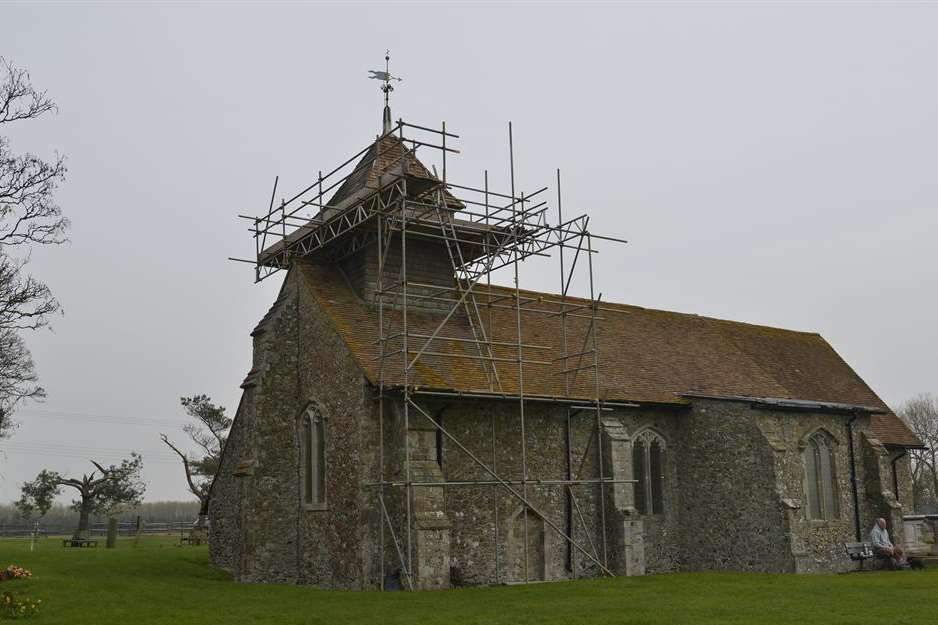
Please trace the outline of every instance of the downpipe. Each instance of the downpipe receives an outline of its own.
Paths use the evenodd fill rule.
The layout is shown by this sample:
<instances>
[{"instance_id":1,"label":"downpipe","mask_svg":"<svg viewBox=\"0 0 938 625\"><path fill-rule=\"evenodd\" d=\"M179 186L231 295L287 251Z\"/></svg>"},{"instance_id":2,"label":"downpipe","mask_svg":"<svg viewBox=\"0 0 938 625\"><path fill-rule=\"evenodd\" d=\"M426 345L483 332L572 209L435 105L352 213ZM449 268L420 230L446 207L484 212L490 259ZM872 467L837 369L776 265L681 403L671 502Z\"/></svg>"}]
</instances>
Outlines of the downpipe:
<instances>
[{"instance_id":1,"label":"downpipe","mask_svg":"<svg viewBox=\"0 0 938 625\"><path fill-rule=\"evenodd\" d=\"M858 414L853 414L846 424L849 451L850 471L850 477L852 492L854 518L855 536L857 542L861 542L862 538L857 478L856 461L854 447L853 424L858 419Z\"/></svg>"},{"instance_id":2,"label":"downpipe","mask_svg":"<svg viewBox=\"0 0 938 625\"><path fill-rule=\"evenodd\" d=\"M908 454L908 449L903 449L901 453L891 460L892 479L893 483L894 493L897 502L901 502L897 466L897 462Z\"/></svg>"}]
</instances>

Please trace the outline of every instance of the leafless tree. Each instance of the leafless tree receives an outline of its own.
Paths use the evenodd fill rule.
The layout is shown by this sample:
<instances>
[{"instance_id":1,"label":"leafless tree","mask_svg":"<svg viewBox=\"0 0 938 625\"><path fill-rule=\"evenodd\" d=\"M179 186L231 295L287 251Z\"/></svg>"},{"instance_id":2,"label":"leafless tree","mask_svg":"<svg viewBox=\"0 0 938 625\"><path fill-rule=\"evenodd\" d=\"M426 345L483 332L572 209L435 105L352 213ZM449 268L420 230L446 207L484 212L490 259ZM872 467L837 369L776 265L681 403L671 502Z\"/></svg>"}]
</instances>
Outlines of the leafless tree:
<instances>
[{"instance_id":1,"label":"leafless tree","mask_svg":"<svg viewBox=\"0 0 938 625\"><path fill-rule=\"evenodd\" d=\"M69 223L53 197L66 172L65 158L57 154L51 163L31 153L17 154L12 151L8 140L2 133L5 125L37 118L55 110L55 105L45 92L33 87L28 72L0 57L0 340L4 348L0 353L0 437L9 432L12 425L11 414L22 399L43 397L30 355L22 339L21 332L47 327L51 316L60 311L60 306L46 285L26 273L30 249L37 245L59 244L65 242Z\"/></svg>"},{"instance_id":2,"label":"leafless tree","mask_svg":"<svg viewBox=\"0 0 938 625\"><path fill-rule=\"evenodd\" d=\"M66 173L64 156L58 154L52 163L30 153L18 155L11 152L7 138L0 136L0 246L11 246L27 244L56 244L64 242L69 223L54 200L54 192ZM0 101L0 125L33 119L55 110L55 105L45 92L36 90L31 84L28 72L0 58Z\"/></svg>"},{"instance_id":3,"label":"leafless tree","mask_svg":"<svg viewBox=\"0 0 938 625\"><path fill-rule=\"evenodd\" d=\"M15 331L34 330L47 326L51 316L58 312L60 308L47 286L30 276L24 275L25 260L18 260L3 253L0 247L0 329Z\"/></svg>"},{"instance_id":4,"label":"leafless tree","mask_svg":"<svg viewBox=\"0 0 938 625\"><path fill-rule=\"evenodd\" d=\"M921 394L900 405L897 413L922 441L926 449L912 450L910 455L911 459L913 486L913 498L916 505L929 504L938 504L938 399L930 394Z\"/></svg>"},{"instance_id":5,"label":"leafless tree","mask_svg":"<svg viewBox=\"0 0 938 625\"><path fill-rule=\"evenodd\" d=\"M38 384L38 378L35 372L31 355L20 337L11 330L0 329L0 436L11 431L14 425L10 417L13 407L20 401L27 398L38 399L44 397L44 390Z\"/></svg>"}]
</instances>

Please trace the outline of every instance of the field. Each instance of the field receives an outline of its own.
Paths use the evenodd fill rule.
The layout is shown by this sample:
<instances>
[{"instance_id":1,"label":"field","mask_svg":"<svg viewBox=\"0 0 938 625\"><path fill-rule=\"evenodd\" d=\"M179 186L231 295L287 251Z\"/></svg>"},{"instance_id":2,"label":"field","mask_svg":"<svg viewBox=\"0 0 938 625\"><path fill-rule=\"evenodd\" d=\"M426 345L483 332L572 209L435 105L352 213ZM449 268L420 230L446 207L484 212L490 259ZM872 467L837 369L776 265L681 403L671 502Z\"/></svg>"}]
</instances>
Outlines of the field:
<instances>
[{"instance_id":1,"label":"field","mask_svg":"<svg viewBox=\"0 0 938 625\"><path fill-rule=\"evenodd\" d=\"M0 566L15 563L33 571L34 579L0 582L0 589L42 599L43 611L29 622L40 624L96 625L333 624L564 624L798 624L926 624L938 622L938 570L821 576L750 574L685 574L417 593L339 592L284 585L237 585L209 564L206 548L175 547L171 537L145 537L136 548L131 539L121 540L115 550L97 549L64 549L59 541L46 538L32 554L27 540L0 540Z\"/></svg>"}]
</instances>

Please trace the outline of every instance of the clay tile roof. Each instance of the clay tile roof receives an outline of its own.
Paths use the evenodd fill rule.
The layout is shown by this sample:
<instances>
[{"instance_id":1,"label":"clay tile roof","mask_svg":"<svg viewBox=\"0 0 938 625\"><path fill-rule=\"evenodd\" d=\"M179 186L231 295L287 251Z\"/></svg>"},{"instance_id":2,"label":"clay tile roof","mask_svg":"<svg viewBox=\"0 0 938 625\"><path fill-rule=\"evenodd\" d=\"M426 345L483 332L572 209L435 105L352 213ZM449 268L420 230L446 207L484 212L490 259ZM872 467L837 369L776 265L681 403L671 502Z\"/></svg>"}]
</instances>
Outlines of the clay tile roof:
<instances>
[{"instance_id":1,"label":"clay tile roof","mask_svg":"<svg viewBox=\"0 0 938 625\"><path fill-rule=\"evenodd\" d=\"M885 414L876 414L872 416L873 431L882 443L890 445L913 447L923 447L923 443L895 413L890 412Z\"/></svg>"},{"instance_id":2,"label":"clay tile roof","mask_svg":"<svg viewBox=\"0 0 938 625\"><path fill-rule=\"evenodd\" d=\"M599 395L605 400L678 405L687 403L686 393L807 400L879 408L883 413L873 415L874 432L884 444L919 445L919 441L820 335L619 304L601 303L598 312ZM526 396L561 396L587 400L596 396L592 353L567 359L569 369L584 367L576 373L563 374L563 354L559 295L522 291L522 341L531 347L524 349L523 389ZM500 385L490 383L476 346L468 341L473 335L465 314L453 315L427 352L449 356L422 355L410 382L427 389L516 394L520 388L516 346L495 345L494 353ZM373 308L359 299L338 272L320 264L302 263L297 265L311 293L331 320L371 383L378 380L379 355L377 317ZM505 343L517 342L513 289L478 285L475 290L490 340ZM590 350L588 301L569 297L566 305L579 317L569 317L566 325L567 355ZM408 328L411 334L432 335L443 314L409 307ZM385 359L384 380L386 385L402 384L402 354ZM402 329L400 311L384 309L387 335ZM403 348L399 339L388 341L387 351L396 353ZM410 349L419 349L424 341L413 338Z\"/></svg>"}]
</instances>

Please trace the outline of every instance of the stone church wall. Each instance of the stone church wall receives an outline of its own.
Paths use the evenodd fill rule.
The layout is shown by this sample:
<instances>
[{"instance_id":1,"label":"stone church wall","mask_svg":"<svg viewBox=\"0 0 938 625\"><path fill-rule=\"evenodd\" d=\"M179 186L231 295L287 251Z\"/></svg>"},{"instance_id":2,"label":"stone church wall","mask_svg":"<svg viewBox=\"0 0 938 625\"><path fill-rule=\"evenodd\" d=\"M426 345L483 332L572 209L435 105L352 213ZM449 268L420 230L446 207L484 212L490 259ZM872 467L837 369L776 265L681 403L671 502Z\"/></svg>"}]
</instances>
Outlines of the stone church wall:
<instances>
[{"instance_id":1,"label":"stone church wall","mask_svg":"<svg viewBox=\"0 0 938 625\"><path fill-rule=\"evenodd\" d=\"M521 502L500 486L463 486L450 488L446 495L446 512L452 524L451 541L453 575L458 583L468 585L524 580L525 575L524 558L525 523L528 527L528 580L565 579L571 577L574 565L580 575L598 575L598 567L581 553L575 550L570 561L565 540L535 513L524 511ZM598 523L598 485L573 486L573 492L586 523L584 527L575 511L568 515L566 488L562 485L535 484L535 480L566 480L566 409L528 403L525 408L526 457L528 470L527 496L536 510L584 546L596 545L601 559L602 549ZM460 402L436 408L442 411L443 426L474 454L512 484L519 493L523 493L520 431L518 404L510 402ZM594 413L581 413L571 418L571 451L573 480L598 477ZM441 470L448 481L493 480L490 476L450 441L443 438L441 453Z\"/></svg>"},{"instance_id":2,"label":"stone church wall","mask_svg":"<svg viewBox=\"0 0 938 625\"><path fill-rule=\"evenodd\" d=\"M528 520L528 580L555 580L602 575L599 566L578 549L568 547L567 541L533 512L524 512L520 501L500 486L466 486L451 487L446 493L445 510L451 525L452 573L457 584L470 585L522 580L524 576L524 523ZM528 469L527 495L534 508L602 561L603 548L599 485L573 485L574 504L563 485L537 484L537 480L564 480L567 474L566 408L530 402L525 405L526 456ZM463 445L521 492L521 439L517 403L508 402L474 402L457 400L450 403L436 402L431 408L445 426ZM665 514L640 516L631 509L629 518L643 523L645 571L668 572L677 568L677 461L669 446L665 456ZM596 437L596 417L594 411L579 411L571 418L570 453L573 479L591 479L599 476ZM674 413L639 410L618 410L603 413L604 437L609 427L621 425L625 437L652 426L670 443L675 439ZM449 481L492 480L490 476L462 450L444 436L440 453L442 472ZM612 567L616 536L612 528L623 520L612 507L615 486L607 485L607 549ZM614 476L608 450L604 456L604 475ZM631 476L631 443L624 443L629 446L626 462ZM631 485L618 485L626 494L631 503Z\"/></svg>"},{"instance_id":3,"label":"stone church wall","mask_svg":"<svg viewBox=\"0 0 938 625\"><path fill-rule=\"evenodd\" d=\"M683 524L684 570L705 570L709 569L793 571L807 573L852 570L856 565L844 554L843 543L856 540L855 518L847 427L849 415L757 409L743 402L696 400L690 418L682 422L686 427L687 461L684 474L697 490L685 488L683 514L715 521L701 525ZM833 518L819 520L809 518L805 495L805 468L802 454L809 436L821 430L833 440L836 486L839 513ZM890 510L880 473L889 460L867 442L871 425L867 415L854 420L853 431L861 536L865 540L879 509Z\"/></svg>"},{"instance_id":4,"label":"stone church wall","mask_svg":"<svg viewBox=\"0 0 938 625\"><path fill-rule=\"evenodd\" d=\"M275 318L268 323L259 339L263 345L261 366L254 392L256 399L255 417L251 429L253 433L251 449L252 474L242 482L245 489L242 522L245 531L244 542L245 557L241 567L240 580L254 582L284 582L293 583L297 581L297 511L299 492L297 478L298 441L293 421L298 418L300 407L297 400L297 356L299 347L296 331L297 315L296 276L288 275Z\"/></svg>"},{"instance_id":5,"label":"stone church wall","mask_svg":"<svg viewBox=\"0 0 938 625\"><path fill-rule=\"evenodd\" d=\"M850 416L836 414L801 412L796 413L764 410L753 410L754 417L773 450L782 508L787 512L789 529L792 539L791 551L797 572L825 572L850 570L856 566L844 553L843 543L855 541L855 517L852 486L850 479L850 456L847 425ZM808 438L821 430L833 443L836 484L835 489L839 512L835 518L819 520L809 518L805 490L805 467L802 453L806 447ZM859 458L860 438L863 428L869 426L868 416L854 423L854 448L857 455L856 469L858 482L862 484L864 468ZM862 488L859 494L861 525L870 514Z\"/></svg>"},{"instance_id":6,"label":"stone church wall","mask_svg":"<svg viewBox=\"0 0 938 625\"><path fill-rule=\"evenodd\" d=\"M902 545L904 541L904 524L902 518L907 511L903 505L897 498L895 491L896 481L893 471L892 461L896 456L886 447L866 428L860 434L858 442L858 453L863 469L860 483L865 492L861 491L861 495L868 506L864 515L862 528L864 540L868 540L868 534L876 519L882 517L886 520L892 542ZM900 476L899 467L897 462L897 472Z\"/></svg>"},{"instance_id":7,"label":"stone church wall","mask_svg":"<svg viewBox=\"0 0 938 625\"><path fill-rule=\"evenodd\" d=\"M242 494L242 480L235 476L236 470L245 454L248 423L250 419L246 406L250 405L250 400L245 397L241 401L226 443L225 451L212 487L209 508L210 525L209 544L210 557L214 564L234 575L238 572L238 567L241 560L242 530L240 523Z\"/></svg>"},{"instance_id":8,"label":"stone church wall","mask_svg":"<svg viewBox=\"0 0 938 625\"><path fill-rule=\"evenodd\" d=\"M681 439L678 455L681 468L679 504L681 569L685 571L723 570L732 571L792 571L793 567L786 527L786 519L779 501L773 454L768 442L757 427L747 403L695 401L692 409L680 417Z\"/></svg>"},{"instance_id":9,"label":"stone church wall","mask_svg":"<svg viewBox=\"0 0 938 625\"><path fill-rule=\"evenodd\" d=\"M372 389L366 385L364 376L327 317L319 308L309 289L305 287L298 309L300 314L299 351L301 357L299 370L300 406L291 414L296 415L310 402L317 404L326 420L326 510L300 510L298 522L300 582L328 588L359 589L366 587L363 575L365 551L363 526L374 509L373 500L363 502L362 482L375 474L370 457L362 454L365 449L377 449L376 440L367 444L364 438L371 430L375 405ZM290 476L298 485L297 467ZM290 459L298 467L297 456Z\"/></svg>"},{"instance_id":10,"label":"stone church wall","mask_svg":"<svg viewBox=\"0 0 938 625\"><path fill-rule=\"evenodd\" d=\"M253 507L257 500L257 490L254 478L257 461L257 414L264 401L264 387L257 384L262 372L266 371L277 354L273 352L278 332L280 315L283 310L286 283L281 289L280 295L268 314L252 334L253 342L252 369L245 381L243 394L226 444L218 474L213 484L209 507L210 527L210 555L214 563L229 571L239 581L249 578L255 562L255 542L253 538L256 527Z\"/></svg>"},{"instance_id":11,"label":"stone church wall","mask_svg":"<svg viewBox=\"0 0 938 625\"><path fill-rule=\"evenodd\" d=\"M304 279L300 272L290 271L277 305L255 340L255 367L235 427L217 488L220 494L212 509L214 543L212 558L221 566L232 569L239 581L305 583L331 588L362 589L364 563L361 494L363 422L369 422L373 405L361 372L300 281ZM299 419L309 402L317 404L325 418L326 466L326 510L306 510L300 499ZM246 472L233 475L242 464Z\"/></svg>"},{"instance_id":12,"label":"stone church wall","mask_svg":"<svg viewBox=\"0 0 938 625\"><path fill-rule=\"evenodd\" d=\"M663 514L640 514L636 517L642 521L644 537L644 553L646 572L655 574L680 571L680 555L679 530L683 519L680 504L680 496L682 485L682 474L685 469L682 454L683 444L680 423L685 413L681 410L642 409L622 411L621 421L629 435L633 436L649 429L659 434L665 443L663 495L664 494Z\"/></svg>"}]
</instances>

